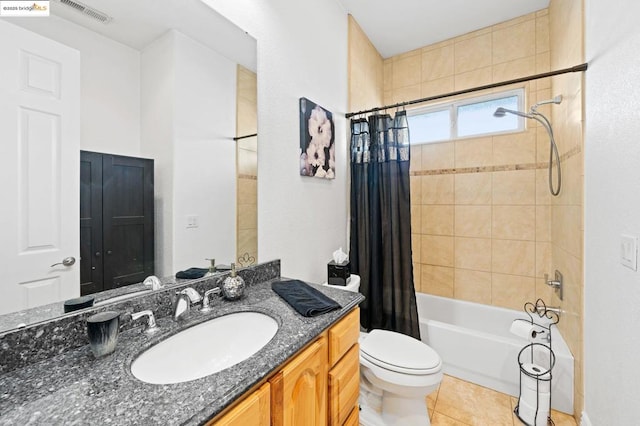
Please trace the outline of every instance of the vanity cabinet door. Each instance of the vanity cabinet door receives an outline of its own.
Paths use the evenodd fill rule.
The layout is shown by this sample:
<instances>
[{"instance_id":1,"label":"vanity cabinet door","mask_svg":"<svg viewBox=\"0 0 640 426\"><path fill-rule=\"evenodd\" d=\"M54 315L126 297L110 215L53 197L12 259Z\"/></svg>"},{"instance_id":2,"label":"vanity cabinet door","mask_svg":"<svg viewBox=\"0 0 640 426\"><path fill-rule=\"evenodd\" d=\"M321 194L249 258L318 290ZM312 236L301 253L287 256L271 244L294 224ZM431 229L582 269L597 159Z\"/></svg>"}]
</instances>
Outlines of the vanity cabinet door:
<instances>
[{"instance_id":1,"label":"vanity cabinet door","mask_svg":"<svg viewBox=\"0 0 640 426\"><path fill-rule=\"evenodd\" d=\"M325 426L327 422L327 349L326 338L322 336L298 355L270 380L271 386L272 412L271 417L273 426Z\"/></svg>"},{"instance_id":2,"label":"vanity cabinet door","mask_svg":"<svg viewBox=\"0 0 640 426\"><path fill-rule=\"evenodd\" d=\"M341 426L348 423L348 419L352 414L353 410L357 408L359 393L359 345L355 343L343 358L330 370L328 387L329 391L329 425L334 426Z\"/></svg>"},{"instance_id":3,"label":"vanity cabinet door","mask_svg":"<svg viewBox=\"0 0 640 426\"><path fill-rule=\"evenodd\" d=\"M354 407L354 408L349 416L345 422L344 422L343 426L358 426L359 424L359 407Z\"/></svg>"},{"instance_id":4,"label":"vanity cabinet door","mask_svg":"<svg viewBox=\"0 0 640 426\"><path fill-rule=\"evenodd\" d=\"M266 383L252 394L246 398L216 422L208 423L208 426L270 426L270 383Z\"/></svg>"}]
</instances>

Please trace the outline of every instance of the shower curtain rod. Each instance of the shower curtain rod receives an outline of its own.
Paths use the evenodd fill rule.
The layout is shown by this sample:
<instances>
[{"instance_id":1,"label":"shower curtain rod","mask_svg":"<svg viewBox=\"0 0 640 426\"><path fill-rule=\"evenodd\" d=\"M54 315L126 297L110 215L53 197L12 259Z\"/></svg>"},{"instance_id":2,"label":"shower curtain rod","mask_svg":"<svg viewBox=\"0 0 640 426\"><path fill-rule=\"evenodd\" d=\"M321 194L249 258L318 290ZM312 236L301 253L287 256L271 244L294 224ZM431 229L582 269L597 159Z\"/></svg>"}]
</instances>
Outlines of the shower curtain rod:
<instances>
[{"instance_id":1,"label":"shower curtain rod","mask_svg":"<svg viewBox=\"0 0 640 426\"><path fill-rule=\"evenodd\" d=\"M583 64L563 69L529 76L505 81L447 93L394 104L355 112L350 112L345 114L345 118L349 118L355 116L372 112L401 107L440 99L489 89L544 78L567 73L582 72L586 71L588 67L588 63L583 63Z\"/></svg>"},{"instance_id":2,"label":"shower curtain rod","mask_svg":"<svg viewBox=\"0 0 640 426\"><path fill-rule=\"evenodd\" d=\"M235 141L236 141L248 138L257 136L257 133L253 133L255 134L250 134L242 136L236 137L231 138Z\"/></svg>"}]
</instances>

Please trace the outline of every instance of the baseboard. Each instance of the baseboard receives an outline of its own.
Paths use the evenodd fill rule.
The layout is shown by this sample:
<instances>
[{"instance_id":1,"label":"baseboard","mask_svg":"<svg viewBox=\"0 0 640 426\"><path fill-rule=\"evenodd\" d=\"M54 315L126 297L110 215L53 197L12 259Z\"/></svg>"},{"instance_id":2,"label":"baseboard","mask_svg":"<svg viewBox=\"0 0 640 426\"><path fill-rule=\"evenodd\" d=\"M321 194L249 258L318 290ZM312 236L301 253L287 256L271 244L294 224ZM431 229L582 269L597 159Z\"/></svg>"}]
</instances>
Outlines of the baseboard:
<instances>
[{"instance_id":1,"label":"baseboard","mask_svg":"<svg viewBox=\"0 0 640 426\"><path fill-rule=\"evenodd\" d=\"M584 411L583 410L581 417L580 426L592 426L592 424L586 412Z\"/></svg>"}]
</instances>

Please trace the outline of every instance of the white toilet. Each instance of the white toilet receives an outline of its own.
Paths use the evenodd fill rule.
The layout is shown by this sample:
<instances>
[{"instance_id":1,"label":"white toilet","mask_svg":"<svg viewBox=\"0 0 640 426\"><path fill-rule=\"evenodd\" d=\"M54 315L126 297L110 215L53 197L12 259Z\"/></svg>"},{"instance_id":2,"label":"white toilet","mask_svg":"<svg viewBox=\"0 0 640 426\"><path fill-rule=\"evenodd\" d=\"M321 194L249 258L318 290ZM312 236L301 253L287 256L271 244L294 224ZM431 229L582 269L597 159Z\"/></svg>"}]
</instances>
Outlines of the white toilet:
<instances>
[{"instance_id":1,"label":"white toilet","mask_svg":"<svg viewBox=\"0 0 640 426\"><path fill-rule=\"evenodd\" d=\"M437 389L442 379L442 362L440 356L427 345L418 340L400 333L383 330L373 330L368 333L361 333L360 340L360 424L366 426L429 426L430 422L427 410L425 397ZM360 277L352 274L347 286L331 286L342 290L359 291Z\"/></svg>"}]
</instances>

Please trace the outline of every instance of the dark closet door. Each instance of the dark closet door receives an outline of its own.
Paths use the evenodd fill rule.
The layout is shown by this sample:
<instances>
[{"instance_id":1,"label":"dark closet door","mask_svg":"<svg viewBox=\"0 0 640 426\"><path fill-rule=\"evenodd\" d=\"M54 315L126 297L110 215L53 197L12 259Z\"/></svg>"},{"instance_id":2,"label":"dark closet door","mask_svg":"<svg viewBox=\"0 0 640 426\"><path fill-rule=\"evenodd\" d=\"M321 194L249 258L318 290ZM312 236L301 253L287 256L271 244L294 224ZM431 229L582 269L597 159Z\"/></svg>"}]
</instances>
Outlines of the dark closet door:
<instances>
[{"instance_id":1,"label":"dark closet door","mask_svg":"<svg viewBox=\"0 0 640 426\"><path fill-rule=\"evenodd\" d=\"M103 266L102 249L103 245L102 236L103 231L102 226L102 154L91 152L81 151L80 174L80 271L81 295L90 294L104 290L103 285Z\"/></svg>"},{"instance_id":2,"label":"dark closet door","mask_svg":"<svg viewBox=\"0 0 640 426\"><path fill-rule=\"evenodd\" d=\"M111 155L103 155L103 236L104 258L104 289L111 289L142 281L148 276L153 274L154 266L154 221L153 160Z\"/></svg>"}]
</instances>

